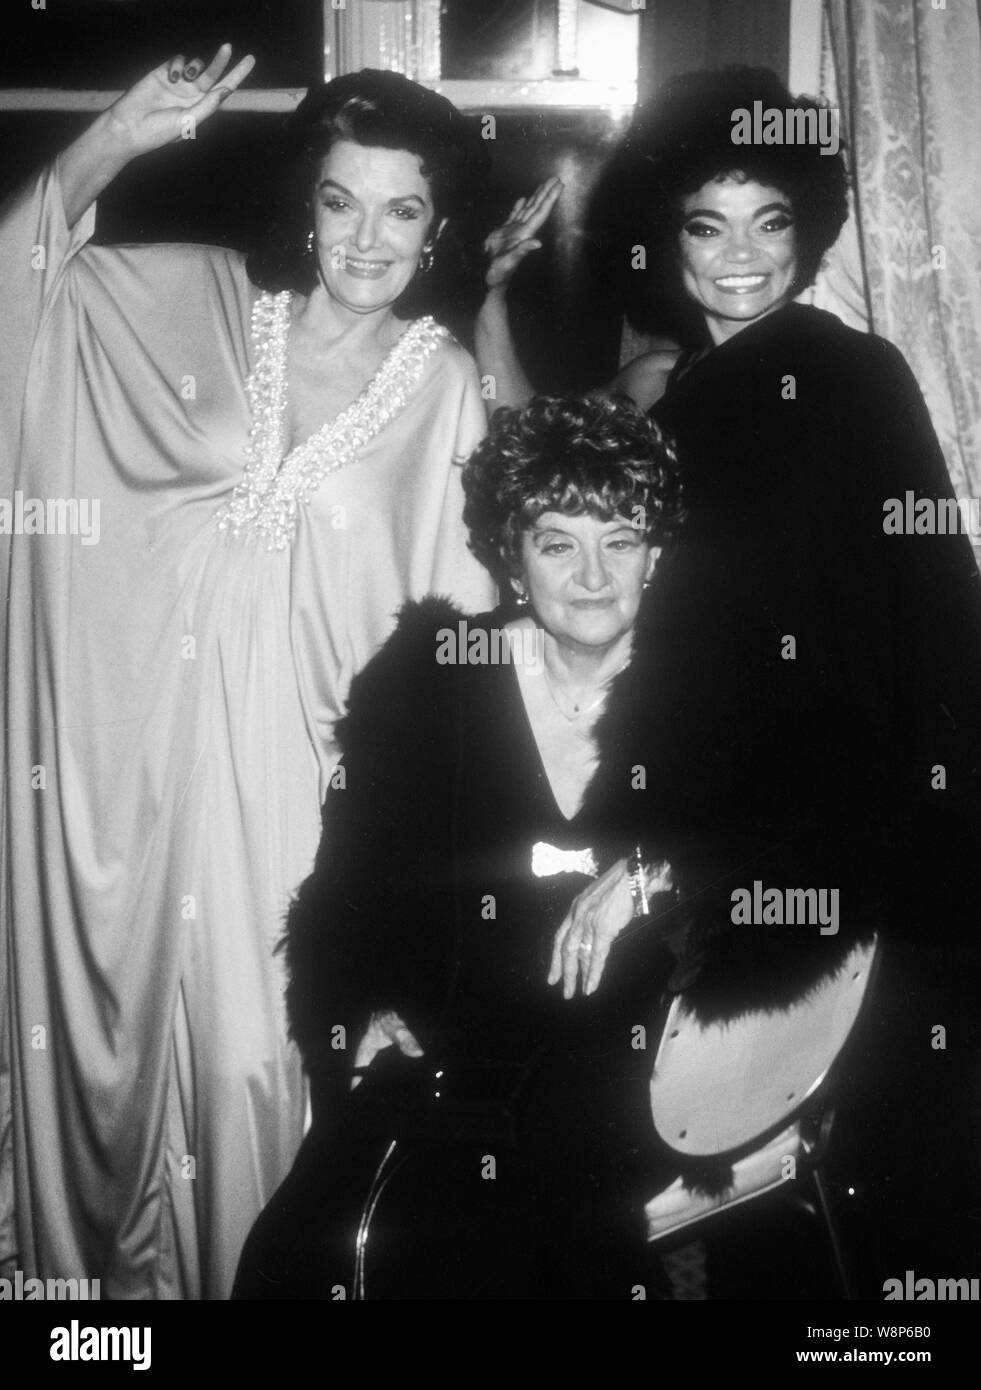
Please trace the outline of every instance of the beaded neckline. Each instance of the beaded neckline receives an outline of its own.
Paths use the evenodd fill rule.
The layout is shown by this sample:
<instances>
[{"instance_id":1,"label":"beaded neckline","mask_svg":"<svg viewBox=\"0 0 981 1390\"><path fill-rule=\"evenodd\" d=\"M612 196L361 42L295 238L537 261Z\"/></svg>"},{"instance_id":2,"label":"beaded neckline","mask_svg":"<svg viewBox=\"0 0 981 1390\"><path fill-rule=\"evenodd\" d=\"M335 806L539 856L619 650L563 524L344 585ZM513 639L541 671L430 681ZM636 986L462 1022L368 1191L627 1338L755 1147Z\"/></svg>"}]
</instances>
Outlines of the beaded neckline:
<instances>
[{"instance_id":1,"label":"beaded neckline","mask_svg":"<svg viewBox=\"0 0 981 1390\"><path fill-rule=\"evenodd\" d=\"M355 462L359 452L401 411L420 380L427 359L450 334L429 316L411 322L356 400L306 441L285 453L284 445L287 392L287 359L292 291L277 294L262 292L254 302L251 327L255 368L245 384L253 424L242 478L216 516L217 527L250 541L262 541L269 550L284 550L292 541L299 511L328 474Z\"/></svg>"}]
</instances>

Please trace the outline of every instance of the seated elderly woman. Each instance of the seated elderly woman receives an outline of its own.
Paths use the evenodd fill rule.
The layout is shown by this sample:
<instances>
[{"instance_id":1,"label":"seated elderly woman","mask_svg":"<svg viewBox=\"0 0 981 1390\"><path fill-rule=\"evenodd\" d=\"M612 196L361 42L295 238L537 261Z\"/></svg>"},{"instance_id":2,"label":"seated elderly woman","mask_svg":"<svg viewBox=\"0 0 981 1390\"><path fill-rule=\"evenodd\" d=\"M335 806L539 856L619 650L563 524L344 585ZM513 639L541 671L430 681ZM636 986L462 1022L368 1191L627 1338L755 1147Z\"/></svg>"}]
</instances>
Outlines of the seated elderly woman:
<instances>
[{"instance_id":1,"label":"seated elderly woman","mask_svg":"<svg viewBox=\"0 0 981 1390\"><path fill-rule=\"evenodd\" d=\"M684 786L698 758L673 746L671 721L657 718L658 663L670 659L653 634L633 640L663 548L674 545L684 509L675 454L660 429L630 403L595 397L537 400L522 411L502 411L464 471L472 549L503 582L509 604L476 619L437 597L404 608L398 630L355 682L341 734L344 771L328 794L322 855L289 914L289 1014L313 1087L314 1124L291 1175L253 1229L240 1266L235 1295L242 1298L626 1298L645 1280L643 1204L664 1178L646 1097L652 1058L642 1043L668 976L707 1017L788 1002L840 963L859 918L840 931L794 933L794 954L773 944L773 928L732 928L727 885L748 860L745 837L687 824Z\"/></svg>"}]
</instances>

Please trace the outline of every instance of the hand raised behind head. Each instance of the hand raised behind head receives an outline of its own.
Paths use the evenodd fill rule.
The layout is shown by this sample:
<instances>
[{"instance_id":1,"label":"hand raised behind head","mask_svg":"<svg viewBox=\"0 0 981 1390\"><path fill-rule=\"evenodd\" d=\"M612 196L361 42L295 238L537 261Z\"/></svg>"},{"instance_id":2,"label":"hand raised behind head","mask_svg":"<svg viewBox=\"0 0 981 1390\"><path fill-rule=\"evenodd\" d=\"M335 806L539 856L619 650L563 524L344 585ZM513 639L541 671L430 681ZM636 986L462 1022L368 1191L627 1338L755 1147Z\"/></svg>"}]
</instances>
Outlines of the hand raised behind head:
<instances>
[{"instance_id":1,"label":"hand raised behind head","mask_svg":"<svg viewBox=\"0 0 981 1390\"><path fill-rule=\"evenodd\" d=\"M504 223L489 234L484 243L484 248L491 258L485 277L485 283L488 290L502 291L506 288L517 268L530 252L540 248L542 244L537 235L549 216L563 189L562 181L554 177L546 181L528 198L518 198Z\"/></svg>"},{"instance_id":2,"label":"hand raised behind head","mask_svg":"<svg viewBox=\"0 0 981 1390\"><path fill-rule=\"evenodd\" d=\"M208 66L200 59L186 60L181 54L159 65L120 97L108 111L110 126L126 144L133 155L147 152L189 136L187 131L212 116L226 97L239 86L255 65L254 56L246 55L226 74L232 46L223 43Z\"/></svg>"}]
</instances>

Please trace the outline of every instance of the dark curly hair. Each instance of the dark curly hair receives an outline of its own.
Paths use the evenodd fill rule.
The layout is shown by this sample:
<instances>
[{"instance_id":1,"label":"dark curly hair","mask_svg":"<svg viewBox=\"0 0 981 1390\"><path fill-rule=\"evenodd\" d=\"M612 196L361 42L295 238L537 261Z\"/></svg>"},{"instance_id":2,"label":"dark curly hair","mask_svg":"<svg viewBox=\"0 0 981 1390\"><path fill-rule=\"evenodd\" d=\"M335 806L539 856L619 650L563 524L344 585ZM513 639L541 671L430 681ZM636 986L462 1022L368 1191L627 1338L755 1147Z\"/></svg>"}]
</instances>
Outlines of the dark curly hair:
<instances>
[{"instance_id":1,"label":"dark curly hair","mask_svg":"<svg viewBox=\"0 0 981 1390\"><path fill-rule=\"evenodd\" d=\"M468 460L463 472L464 516L472 552L502 584L518 573L521 536L546 510L575 515L586 513L607 521L617 516L643 517L645 537L651 544L663 545L675 538L685 514L677 456L667 434L627 397L592 394L536 398L522 409L499 408L492 420L489 433Z\"/></svg>"},{"instance_id":2,"label":"dark curly hair","mask_svg":"<svg viewBox=\"0 0 981 1390\"><path fill-rule=\"evenodd\" d=\"M671 79L657 96L640 111L600 181L593 203L596 265L601 274L605 261L607 286L620 296L625 312L638 329L670 328L685 340L704 336L702 317L685 298L679 275L679 234L682 223L681 199L714 179L734 177L776 187L788 198L794 211L798 268L790 293L795 296L813 282L825 254L837 238L847 217L847 175L843 153L825 154L817 144L733 144L733 112L761 103L763 109L819 111L822 104L807 97L794 97L770 69L732 66L684 74ZM631 248L637 243L646 247L648 275L644 278L631 271Z\"/></svg>"},{"instance_id":3,"label":"dark curly hair","mask_svg":"<svg viewBox=\"0 0 981 1390\"><path fill-rule=\"evenodd\" d=\"M248 277L261 288L273 292L290 289L307 295L317 283L316 265L306 246L313 223L312 199L321 164L335 143L344 139L368 147L407 151L420 157L422 173L429 183L435 209L434 226L448 218L436 251L437 274L415 277L394 307L400 317L411 317L434 307L429 301L461 293L461 282L474 278L479 264L469 251L471 225L476 222L481 193L489 167L489 157L475 118L464 117L447 99L395 72L365 69L311 88L283 127L275 154L279 183L263 229L247 261Z\"/></svg>"}]
</instances>

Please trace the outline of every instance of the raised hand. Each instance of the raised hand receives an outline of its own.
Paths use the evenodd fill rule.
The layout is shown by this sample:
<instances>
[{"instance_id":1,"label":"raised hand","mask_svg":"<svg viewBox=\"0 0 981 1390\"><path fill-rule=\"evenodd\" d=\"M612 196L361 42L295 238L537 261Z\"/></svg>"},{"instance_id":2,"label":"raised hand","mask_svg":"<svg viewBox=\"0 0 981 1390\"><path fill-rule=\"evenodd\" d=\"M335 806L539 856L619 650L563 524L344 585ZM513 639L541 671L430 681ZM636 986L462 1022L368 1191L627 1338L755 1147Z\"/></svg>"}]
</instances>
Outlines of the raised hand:
<instances>
[{"instance_id":1,"label":"raised hand","mask_svg":"<svg viewBox=\"0 0 981 1390\"><path fill-rule=\"evenodd\" d=\"M485 277L487 291L502 292L521 263L530 252L540 248L542 244L536 236L548 218L563 188L561 180L554 176L541 185L529 198L518 198L505 222L485 239L484 248L491 258Z\"/></svg>"},{"instance_id":2,"label":"raised hand","mask_svg":"<svg viewBox=\"0 0 981 1390\"><path fill-rule=\"evenodd\" d=\"M186 137L189 125L193 127L212 116L226 98L239 86L255 65L255 58L248 54L226 73L231 57L231 45L222 44L208 66L199 58L187 59L179 55L158 66L120 97L106 114L113 132L126 143L133 155L147 152Z\"/></svg>"}]
</instances>

